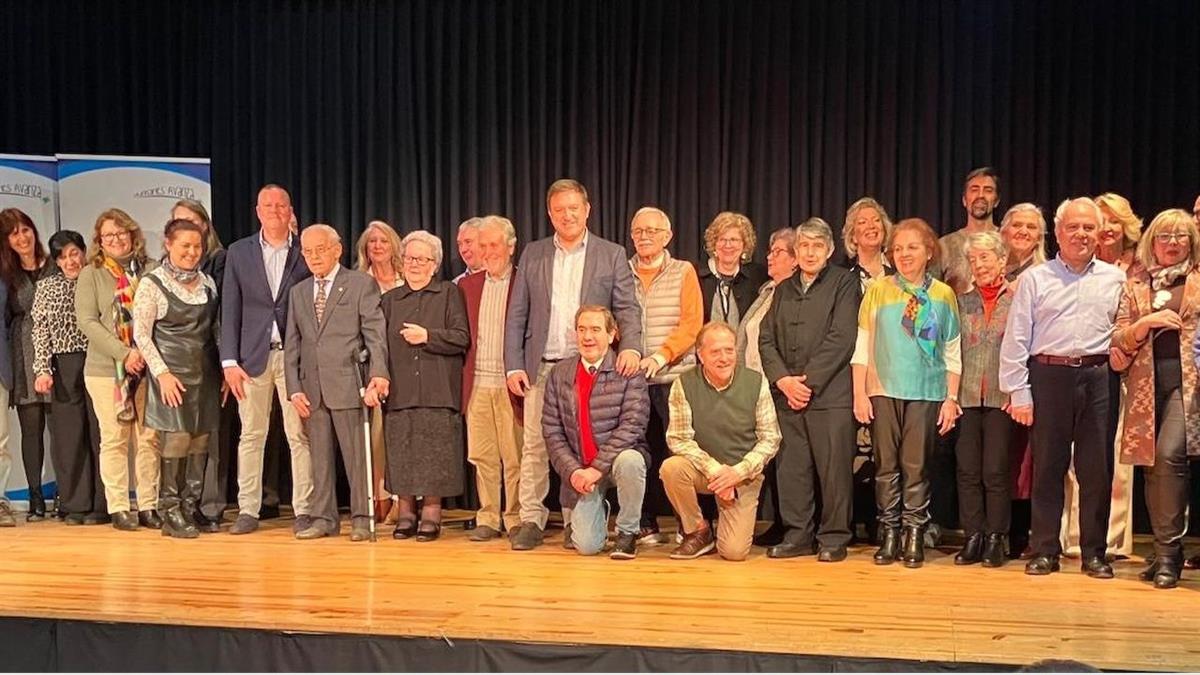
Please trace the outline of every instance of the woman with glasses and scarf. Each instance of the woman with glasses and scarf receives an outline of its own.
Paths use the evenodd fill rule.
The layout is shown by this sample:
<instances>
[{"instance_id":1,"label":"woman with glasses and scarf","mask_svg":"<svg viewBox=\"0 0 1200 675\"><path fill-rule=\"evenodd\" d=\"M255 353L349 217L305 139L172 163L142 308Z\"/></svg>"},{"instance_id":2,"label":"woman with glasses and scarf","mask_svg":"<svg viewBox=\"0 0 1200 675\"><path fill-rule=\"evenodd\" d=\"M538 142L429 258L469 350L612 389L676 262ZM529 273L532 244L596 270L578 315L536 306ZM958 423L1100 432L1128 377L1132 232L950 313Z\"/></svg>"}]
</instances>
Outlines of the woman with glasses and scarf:
<instances>
[{"instance_id":1,"label":"woman with glasses and scarf","mask_svg":"<svg viewBox=\"0 0 1200 675\"><path fill-rule=\"evenodd\" d=\"M876 500L883 543L873 557L876 564L887 565L902 557L905 567L920 567L924 561L923 531L929 521L930 481L925 468L938 434L948 434L962 413L957 401L962 369L959 320L956 297L950 286L933 278L927 270L941 252L934 232L922 219L905 219L894 226L887 246L897 272L870 284L860 306L857 345L851 362L855 419L871 426L876 466Z\"/></svg>"},{"instance_id":2,"label":"woman with glasses and scarf","mask_svg":"<svg viewBox=\"0 0 1200 675\"><path fill-rule=\"evenodd\" d=\"M704 235L705 247L710 257L706 265L697 267L704 306L705 323L716 320L726 323L736 330L757 298L759 290L769 277L763 266L752 261L756 240L753 224L745 215L733 212L722 212L717 215L707 228Z\"/></svg>"},{"instance_id":3,"label":"woman with glasses and scarf","mask_svg":"<svg viewBox=\"0 0 1200 675\"><path fill-rule=\"evenodd\" d=\"M144 236L139 226L126 212L114 208L102 212L95 222L88 263L80 273L76 288L75 305L77 326L89 340L84 373L85 387L92 400L100 430L100 469L113 526L117 530L136 530L140 526L158 529L163 524L157 510L159 479L159 453L157 432L144 424L146 393L146 361L134 342L133 306L136 290L143 276L157 265L147 258ZM129 498L129 444L136 437L135 465L138 513L133 515Z\"/></svg>"}]
</instances>

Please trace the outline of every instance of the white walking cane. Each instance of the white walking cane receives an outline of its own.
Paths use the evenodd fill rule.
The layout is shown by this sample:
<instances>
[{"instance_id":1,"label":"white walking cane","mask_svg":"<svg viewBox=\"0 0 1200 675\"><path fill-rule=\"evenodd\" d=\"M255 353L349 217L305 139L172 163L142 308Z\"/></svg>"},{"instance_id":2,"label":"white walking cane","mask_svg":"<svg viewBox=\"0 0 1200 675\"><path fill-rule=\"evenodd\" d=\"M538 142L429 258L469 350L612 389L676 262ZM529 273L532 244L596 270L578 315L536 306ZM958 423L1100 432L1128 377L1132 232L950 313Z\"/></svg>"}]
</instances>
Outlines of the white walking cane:
<instances>
[{"instance_id":1,"label":"white walking cane","mask_svg":"<svg viewBox=\"0 0 1200 675\"><path fill-rule=\"evenodd\" d=\"M358 371L360 400L363 413L363 425L364 455L366 472L369 522L369 541L376 542L376 533L373 464L372 460L370 423L371 419L371 408L365 404L366 378L364 372L368 359L368 351L364 348L359 353L359 367ZM382 398L379 403L382 405Z\"/></svg>"}]
</instances>

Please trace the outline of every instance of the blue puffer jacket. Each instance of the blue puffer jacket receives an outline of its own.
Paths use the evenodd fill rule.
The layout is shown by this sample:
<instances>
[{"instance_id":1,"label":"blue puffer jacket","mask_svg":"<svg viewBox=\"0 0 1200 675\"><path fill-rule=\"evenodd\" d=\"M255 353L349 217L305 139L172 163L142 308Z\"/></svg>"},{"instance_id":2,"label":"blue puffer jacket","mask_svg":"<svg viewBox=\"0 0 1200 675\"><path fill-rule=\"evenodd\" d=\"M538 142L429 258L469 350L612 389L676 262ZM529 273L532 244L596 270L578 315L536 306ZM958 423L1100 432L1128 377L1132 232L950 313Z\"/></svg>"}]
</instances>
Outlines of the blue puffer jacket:
<instances>
[{"instance_id":1,"label":"blue puffer jacket","mask_svg":"<svg viewBox=\"0 0 1200 675\"><path fill-rule=\"evenodd\" d=\"M649 466L650 459L645 440L650 407L647 383L643 373L627 379L615 370L615 357L611 348L601 362L592 391L589 405L592 430L598 453L590 465L606 476L620 451L628 449L639 450ZM550 462L561 477L560 503L565 508L573 508L580 496L569 483L572 472L583 468L578 415L578 401L575 390L576 376L580 358L575 356L563 360L552 369L545 383L542 429Z\"/></svg>"}]
</instances>

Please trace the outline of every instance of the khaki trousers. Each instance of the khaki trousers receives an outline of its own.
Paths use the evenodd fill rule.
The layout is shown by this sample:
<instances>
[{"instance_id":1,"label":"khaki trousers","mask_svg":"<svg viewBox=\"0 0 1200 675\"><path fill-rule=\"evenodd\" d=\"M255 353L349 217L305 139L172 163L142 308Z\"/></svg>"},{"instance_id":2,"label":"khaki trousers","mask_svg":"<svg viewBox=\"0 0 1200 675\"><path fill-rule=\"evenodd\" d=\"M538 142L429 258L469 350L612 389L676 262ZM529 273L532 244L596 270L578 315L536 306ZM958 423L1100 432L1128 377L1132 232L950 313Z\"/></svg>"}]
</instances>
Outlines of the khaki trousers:
<instances>
[{"instance_id":1,"label":"khaki trousers","mask_svg":"<svg viewBox=\"0 0 1200 675\"><path fill-rule=\"evenodd\" d=\"M526 393L524 407L524 432L520 463L520 482L519 487L520 519L522 523L533 523L544 531L549 513L544 503L549 489L549 465L548 454L542 431L545 381L554 363L541 362L531 387ZM564 509L564 522L569 522L569 516Z\"/></svg>"},{"instance_id":2,"label":"khaki trousers","mask_svg":"<svg viewBox=\"0 0 1200 675\"><path fill-rule=\"evenodd\" d=\"M264 447L270 421L272 393L275 393L281 406L285 432L291 452L291 468L293 484L293 508L295 515L311 515L310 504L313 491L313 483L309 444L302 422L287 396L284 372L284 351L272 350L269 354L266 370L257 377L252 377L244 383L244 398L238 402L242 428L238 448L238 496L239 512L258 518L262 501L262 480Z\"/></svg>"},{"instance_id":3,"label":"khaki trousers","mask_svg":"<svg viewBox=\"0 0 1200 675\"><path fill-rule=\"evenodd\" d=\"M737 497L732 503L726 504L717 499L719 517L716 534L716 544L719 555L727 560L738 561L746 559L750 553L756 522L756 514L759 495L764 477L760 475L736 487ZM680 519L685 533L690 534L699 529L704 519L698 500L698 494L713 494L707 487L709 479L686 458L677 455L665 459L659 472L668 498Z\"/></svg>"},{"instance_id":4,"label":"khaki trousers","mask_svg":"<svg viewBox=\"0 0 1200 675\"><path fill-rule=\"evenodd\" d=\"M519 487L521 475L521 449L523 441L523 429L516 423L507 388L483 388L476 386L471 394L466 417L468 453L468 460L476 469L476 482L480 505L476 518L477 524L499 530L502 517L504 526L510 530L520 523ZM505 507L501 518L501 482L503 477Z\"/></svg>"},{"instance_id":5,"label":"khaki trousers","mask_svg":"<svg viewBox=\"0 0 1200 675\"><path fill-rule=\"evenodd\" d=\"M140 381L133 395L138 419L131 423L118 422L114 396L115 380L112 376L84 376L85 387L92 401L100 432L100 473L110 514L132 510L129 498L129 451L131 440L135 444L134 458L137 508L143 511L157 508L159 484L159 454L158 432L143 425L148 384L144 377Z\"/></svg>"}]
</instances>

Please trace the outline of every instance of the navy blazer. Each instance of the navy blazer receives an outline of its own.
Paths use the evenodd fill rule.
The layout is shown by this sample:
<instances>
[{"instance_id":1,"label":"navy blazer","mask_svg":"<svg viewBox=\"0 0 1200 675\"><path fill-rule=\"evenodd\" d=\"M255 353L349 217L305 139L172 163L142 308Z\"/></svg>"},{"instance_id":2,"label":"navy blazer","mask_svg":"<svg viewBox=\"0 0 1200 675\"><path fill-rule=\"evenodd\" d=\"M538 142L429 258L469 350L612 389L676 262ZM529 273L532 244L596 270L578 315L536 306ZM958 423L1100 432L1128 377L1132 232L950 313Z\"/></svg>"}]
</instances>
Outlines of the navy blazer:
<instances>
[{"instance_id":1,"label":"navy blazer","mask_svg":"<svg viewBox=\"0 0 1200 675\"><path fill-rule=\"evenodd\" d=\"M6 390L12 391L13 383L13 369L11 348L9 340L8 289L6 284L0 279L0 320L2 324L0 328L0 382ZM7 411L0 410L0 414L7 414ZM0 485L0 494L5 486Z\"/></svg>"},{"instance_id":2,"label":"navy blazer","mask_svg":"<svg viewBox=\"0 0 1200 675\"><path fill-rule=\"evenodd\" d=\"M235 242L227 248L221 303L221 334L220 355L222 362L236 360L251 378L265 373L270 348L272 320L278 326L281 339L286 335L289 292L292 286L312 275L300 254L299 235L292 235L282 279L276 297L272 297L262 256L261 230Z\"/></svg>"},{"instance_id":3,"label":"navy blazer","mask_svg":"<svg viewBox=\"0 0 1200 675\"><path fill-rule=\"evenodd\" d=\"M505 325L504 358L506 371L524 370L532 383L536 378L539 364L544 354L548 337L553 278L553 266L556 247L552 236L530 243L523 252L515 273ZM642 328L641 309L636 297L635 281L623 247L589 232L582 279L580 305L599 305L609 308L615 316L619 332L619 351L629 350L640 351Z\"/></svg>"}]
</instances>

